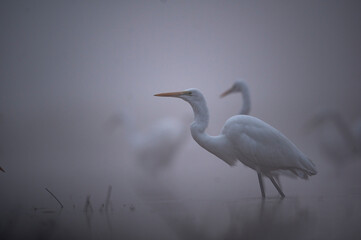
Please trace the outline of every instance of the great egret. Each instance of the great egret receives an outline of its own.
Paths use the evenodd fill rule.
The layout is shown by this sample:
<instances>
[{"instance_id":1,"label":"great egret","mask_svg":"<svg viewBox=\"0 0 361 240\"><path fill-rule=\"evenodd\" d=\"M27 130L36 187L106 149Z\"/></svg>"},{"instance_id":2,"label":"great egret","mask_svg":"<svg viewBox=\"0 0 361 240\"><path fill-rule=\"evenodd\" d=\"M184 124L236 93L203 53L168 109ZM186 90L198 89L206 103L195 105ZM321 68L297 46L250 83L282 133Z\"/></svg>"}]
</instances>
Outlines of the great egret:
<instances>
[{"instance_id":1,"label":"great egret","mask_svg":"<svg viewBox=\"0 0 361 240\"><path fill-rule=\"evenodd\" d=\"M155 94L155 96L164 97L174 97L182 99L190 104L194 113L194 120L190 128L192 136L199 145L231 166L235 165L238 160L259 173L259 176L264 175L269 178L283 199L284 194L272 176L272 171L283 170L287 170L299 177L305 179L317 173L315 166L311 160L280 132L276 129L259 119L248 115L237 115L228 119L222 129L220 135L216 136L211 136L205 133L209 120L208 109L204 98L201 92L197 89L192 88L185 91ZM262 182L259 178L259 180L263 198L265 196Z\"/></svg>"},{"instance_id":2,"label":"great egret","mask_svg":"<svg viewBox=\"0 0 361 240\"><path fill-rule=\"evenodd\" d=\"M325 112L321 112L308 121L305 126L308 131L314 130L319 127L321 131L321 137L320 141L322 150L327 156L327 158L332 159L335 163L339 164L344 165L347 159L354 159L353 157L360 154L361 146L361 119L357 119L352 125L348 124L340 114L334 111L329 111Z\"/></svg>"},{"instance_id":3,"label":"great egret","mask_svg":"<svg viewBox=\"0 0 361 240\"><path fill-rule=\"evenodd\" d=\"M232 93L234 93L238 92L242 93L243 103L241 110L239 114L242 115L250 115L251 105L249 89L247 85L244 81L236 81L232 86L232 87L227 90L220 95L221 99L222 98ZM272 174L281 189L281 183L279 177L281 171L277 171L279 172L273 172ZM259 178L261 189L263 185L264 184L260 182L264 180L263 179L259 172L258 175L258 180ZM287 176L292 177L292 175L287 172L285 172L281 173ZM264 190L260 192L262 192L262 196L264 197Z\"/></svg>"},{"instance_id":4,"label":"great egret","mask_svg":"<svg viewBox=\"0 0 361 240\"><path fill-rule=\"evenodd\" d=\"M232 87L223 93L220 97L224 97L231 93L239 92L242 93L243 101L243 105L241 110L239 114L244 115L242 114L247 115L250 113L250 109L251 105L250 102L250 98L249 89L246 83L242 81L236 81L232 86Z\"/></svg>"},{"instance_id":5,"label":"great egret","mask_svg":"<svg viewBox=\"0 0 361 240\"><path fill-rule=\"evenodd\" d=\"M116 114L111 116L107 122L105 127L108 132L113 132L120 126L124 126L127 135L126 137L134 153L136 162L149 174L154 177L171 165L178 150L185 141L186 137L185 124L177 119L168 117L157 121L148 131L143 133L136 128L133 119L127 114L124 113L120 114Z\"/></svg>"}]
</instances>

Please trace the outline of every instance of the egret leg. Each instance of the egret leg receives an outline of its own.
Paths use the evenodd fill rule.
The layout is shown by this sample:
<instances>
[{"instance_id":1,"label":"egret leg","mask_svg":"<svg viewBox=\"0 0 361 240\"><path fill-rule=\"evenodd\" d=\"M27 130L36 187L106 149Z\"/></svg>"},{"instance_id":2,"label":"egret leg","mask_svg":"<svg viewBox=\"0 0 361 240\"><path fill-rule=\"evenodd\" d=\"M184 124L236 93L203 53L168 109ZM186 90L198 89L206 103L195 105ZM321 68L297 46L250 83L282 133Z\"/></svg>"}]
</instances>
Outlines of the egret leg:
<instances>
[{"instance_id":1,"label":"egret leg","mask_svg":"<svg viewBox=\"0 0 361 240\"><path fill-rule=\"evenodd\" d=\"M263 198L265 198L265 194L264 189L263 179L261 173L258 173L258 178L261 191L262 197Z\"/></svg>"},{"instance_id":2,"label":"egret leg","mask_svg":"<svg viewBox=\"0 0 361 240\"><path fill-rule=\"evenodd\" d=\"M271 181L281 196L281 198L284 198L285 196L281 189L276 182L272 176L268 176Z\"/></svg>"},{"instance_id":3,"label":"egret leg","mask_svg":"<svg viewBox=\"0 0 361 240\"><path fill-rule=\"evenodd\" d=\"M279 178L279 175L275 175L274 178L278 185L281 190L282 190L282 186Z\"/></svg>"}]
</instances>

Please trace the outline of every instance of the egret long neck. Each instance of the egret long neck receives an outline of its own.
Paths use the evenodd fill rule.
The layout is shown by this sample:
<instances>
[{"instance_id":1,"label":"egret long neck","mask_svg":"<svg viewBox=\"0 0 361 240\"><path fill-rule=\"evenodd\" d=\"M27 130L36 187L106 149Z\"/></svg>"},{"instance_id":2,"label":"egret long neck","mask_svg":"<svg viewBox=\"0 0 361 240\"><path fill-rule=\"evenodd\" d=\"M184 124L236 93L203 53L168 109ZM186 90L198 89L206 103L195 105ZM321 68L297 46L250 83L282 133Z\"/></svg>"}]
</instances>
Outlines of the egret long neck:
<instances>
[{"instance_id":1,"label":"egret long neck","mask_svg":"<svg viewBox=\"0 0 361 240\"><path fill-rule=\"evenodd\" d=\"M207 128L209 119L208 110L204 98L199 101L193 103L189 102L193 108L194 114L194 121L191 125L191 133L194 140L202 147L211 153L215 155L224 161L231 166L235 164L236 159L231 153L227 153L224 149L227 145L226 140L223 135L215 136L211 136L206 133L205 130Z\"/></svg>"},{"instance_id":2,"label":"egret long neck","mask_svg":"<svg viewBox=\"0 0 361 240\"><path fill-rule=\"evenodd\" d=\"M235 165L235 157L231 154L224 151L227 144L225 139L222 135L216 136L211 136L206 133L205 130L207 128L209 119L208 110L205 101L201 104L191 104L194 112L195 121L191 125L191 134L194 140L202 147L209 152L213 154L231 166Z\"/></svg>"},{"instance_id":3,"label":"egret long neck","mask_svg":"<svg viewBox=\"0 0 361 240\"><path fill-rule=\"evenodd\" d=\"M243 104L242 108L240 112L241 116L242 114L244 115L248 115L250 112L250 98L249 91L247 86L243 86L242 92Z\"/></svg>"},{"instance_id":4,"label":"egret long neck","mask_svg":"<svg viewBox=\"0 0 361 240\"><path fill-rule=\"evenodd\" d=\"M208 126L209 118L208 109L204 98L203 97L200 101L194 102L189 102L192 107L194 114L194 121L191 126L191 130L193 129L194 131L201 132L205 132L205 130Z\"/></svg>"},{"instance_id":5,"label":"egret long neck","mask_svg":"<svg viewBox=\"0 0 361 240\"><path fill-rule=\"evenodd\" d=\"M210 152L213 147L212 141L213 137L208 135L205 131L208 126L209 120L208 108L204 99L201 100L203 101L191 102L189 103L191 104L194 114L194 121L191 125L190 130L191 128L191 134L193 138L198 144Z\"/></svg>"}]
</instances>

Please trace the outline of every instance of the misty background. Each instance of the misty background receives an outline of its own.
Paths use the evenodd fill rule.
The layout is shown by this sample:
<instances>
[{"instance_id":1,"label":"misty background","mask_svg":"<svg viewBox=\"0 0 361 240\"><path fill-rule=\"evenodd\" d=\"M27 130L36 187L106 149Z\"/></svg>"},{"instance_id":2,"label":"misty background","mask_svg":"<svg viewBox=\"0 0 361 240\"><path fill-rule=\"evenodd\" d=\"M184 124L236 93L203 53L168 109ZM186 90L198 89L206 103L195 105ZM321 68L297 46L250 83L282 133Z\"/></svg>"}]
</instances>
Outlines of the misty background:
<instances>
[{"instance_id":1,"label":"misty background","mask_svg":"<svg viewBox=\"0 0 361 240\"><path fill-rule=\"evenodd\" d=\"M357 208L346 211L359 213L351 219L350 228L360 234L355 225L361 218L361 208L355 203L360 200L361 161L353 161L339 172L322 153L319 146L320 137L317 132L305 133L304 124L319 112L330 110L339 112L348 124L361 117L360 101L361 97L361 4L357 1L196 1L154 0L146 1L0 1L0 165L6 172L0 174L1 203L0 210L4 213L11 209L31 209L35 207L58 208L57 204L43 188L51 189L67 208L83 209L87 196L91 195L92 204L97 210L104 202L108 187L112 184L112 204L116 212L131 204L137 205L138 211L129 211L123 216L145 232L157 231L169 237L172 228L164 228L164 219L180 207L171 205L159 219L159 224L137 190L142 183L142 172L134 162L134 153L130 151L127 132L121 125L112 135L104 131L104 125L112 114L123 113L131 116L139 132L146 133L156 122L165 117L174 117L184 122L188 136L159 182L163 183L161 192L168 192L165 199L186 202L181 209L198 212L210 219L223 218L224 232L198 236L231 238L240 235L230 223L240 215L251 216L259 211L260 192L255 172L240 164L232 168L200 147L190 136L189 127L193 114L189 105L178 99L154 98L156 93L199 88L206 98L210 115L210 122L207 132L211 135L218 135L225 120L239 112L242 103L240 94L234 94L221 100L218 96L236 81L242 79L249 85L251 98L251 114L274 126L289 138L314 161L319 173L308 181L281 178L283 189L287 197L281 208L287 209L295 204L291 199L295 199L308 211L313 211L322 205L324 209L317 213L319 218L309 217L319 223L330 214L333 218L344 212L328 213L324 204L313 201L321 198L330 199L328 207L351 205ZM240 200L251 206L246 210L223 211L222 205L213 206L213 200L234 201ZM276 197L277 191L266 180L266 195ZM297 219L306 215L290 214L297 227ZM204 227L204 233L213 228L212 222ZM310 236L326 236L315 230ZM212 202L208 205L198 203L199 199ZM188 203L189 199L197 201L195 205ZM130 224L121 217L121 224ZM155 228L145 227L151 222ZM194 220L198 225L204 220Z\"/></svg>"}]
</instances>

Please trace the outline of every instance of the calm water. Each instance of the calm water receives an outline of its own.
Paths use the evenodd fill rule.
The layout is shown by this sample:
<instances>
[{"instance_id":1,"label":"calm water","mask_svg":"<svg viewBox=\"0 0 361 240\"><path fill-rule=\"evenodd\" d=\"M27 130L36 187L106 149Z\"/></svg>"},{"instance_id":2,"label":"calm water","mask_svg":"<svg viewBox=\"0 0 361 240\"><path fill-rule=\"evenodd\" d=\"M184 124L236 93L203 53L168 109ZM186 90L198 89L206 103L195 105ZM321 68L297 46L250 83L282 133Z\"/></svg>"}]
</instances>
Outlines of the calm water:
<instances>
[{"instance_id":1,"label":"calm water","mask_svg":"<svg viewBox=\"0 0 361 240\"><path fill-rule=\"evenodd\" d=\"M139 201L113 206L107 210L93 206L93 211L75 207L61 210L53 209L40 209L36 210L18 207L4 211L1 215L0 233L3 239L66 239L73 238L100 239L361 239L361 231L359 225L361 218L361 195L350 195L295 197L290 196L281 201L278 197L270 197L263 201L259 198L246 198L232 201L200 200L190 199L182 201L169 200Z\"/></svg>"}]
</instances>

